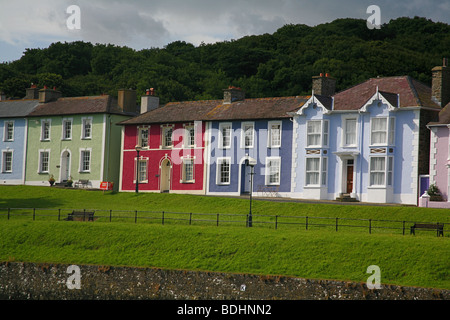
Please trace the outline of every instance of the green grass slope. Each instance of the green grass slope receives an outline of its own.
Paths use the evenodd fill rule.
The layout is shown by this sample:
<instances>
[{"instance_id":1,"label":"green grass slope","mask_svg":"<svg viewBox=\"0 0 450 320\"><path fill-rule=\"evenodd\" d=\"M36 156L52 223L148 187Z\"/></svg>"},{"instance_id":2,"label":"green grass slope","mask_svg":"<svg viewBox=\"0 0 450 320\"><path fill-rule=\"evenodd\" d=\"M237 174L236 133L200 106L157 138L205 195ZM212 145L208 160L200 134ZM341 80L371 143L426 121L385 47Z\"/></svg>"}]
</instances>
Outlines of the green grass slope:
<instances>
[{"instance_id":1,"label":"green grass slope","mask_svg":"<svg viewBox=\"0 0 450 320\"><path fill-rule=\"evenodd\" d=\"M214 226L171 222L163 225L159 223L83 222L73 222L12 217L9 221L3 215L0 219L0 261L15 261L148 267L294 276L306 278L343 280L365 282L370 275L366 273L367 267L374 264L381 268L381 283L450 289L450 251L449 236L437 237L424 232L415 236L387 233L356 232L350 228L336 232L328 228L311 228L307 230L303 226L261 227L247 228L243 225ZM248 209L248 200L193 196L149 194L106 193L91 191L25 187L2 187L0 189L0 207L102 208L107 209L163 210L203 212L246 213ZM448 220L449 214L444 210L435 210L401 206L389 207L330 205L255 201L255 213L268 214L302 215L306 212L311 215L337 217L364 217L394 219L415 219L419 221Z\"/></svg>"}]
</instances>

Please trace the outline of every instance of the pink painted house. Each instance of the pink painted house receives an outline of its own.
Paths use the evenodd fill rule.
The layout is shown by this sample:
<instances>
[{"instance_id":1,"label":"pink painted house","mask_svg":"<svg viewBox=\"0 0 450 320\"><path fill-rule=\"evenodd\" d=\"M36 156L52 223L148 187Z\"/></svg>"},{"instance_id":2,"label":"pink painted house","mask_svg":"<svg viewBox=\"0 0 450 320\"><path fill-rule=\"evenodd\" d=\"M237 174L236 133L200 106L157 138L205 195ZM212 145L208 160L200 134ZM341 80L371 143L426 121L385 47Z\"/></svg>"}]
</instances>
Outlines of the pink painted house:
<instances>
[{"instance_id":1,"label":"pink painted house","mask_svg":"<svg viewBox=\"0 0 450 320\"><path fill-rule=\"evenodd\" d=\"M141 114L134 118L121 122L122 128L122 146L120 180L119 191L133 191L154 192L169 192L199 194L205 194L206 176L204 162L205 136L206 122L198 121L199 115L203 115L210 105L201 105L190 106L184 103L171 103L159 108L159 99L148 91L146 96L141 97Z\"/></svg>"},{"instance_id":2,"label":"pink painted house","mask_svg":"<svg viewBox=\"0 0 450 320\"><path fill-rule=\"evenodd\" d=\"M446 59L444 59L444 65L433 69L433 97L440 105L445 106L439 113L439 120L436 122L432 122L427 125L431 132L430 141L430 166L429 173L430 185L435 184L439 190L443 201L430 201L427 195L420 196L419 206L423 207L444 208L450 208L450 69L447 65Z\"/></svg>"}]
</instances>

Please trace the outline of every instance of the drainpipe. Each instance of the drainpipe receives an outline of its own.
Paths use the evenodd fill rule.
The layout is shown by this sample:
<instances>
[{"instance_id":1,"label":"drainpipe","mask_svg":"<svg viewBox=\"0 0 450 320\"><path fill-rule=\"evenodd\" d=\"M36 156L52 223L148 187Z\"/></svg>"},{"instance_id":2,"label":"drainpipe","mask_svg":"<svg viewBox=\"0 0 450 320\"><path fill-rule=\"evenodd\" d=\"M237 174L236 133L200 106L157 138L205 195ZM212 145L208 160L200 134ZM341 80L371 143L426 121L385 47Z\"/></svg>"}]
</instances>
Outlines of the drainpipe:
<instances>
[{"instance_id":1,"label":"drainpipe","mask_svg":"<svg viewBox=\"0 0 450 320\"><path fill-rule=\"evenodd\" d=\"M360 122L359 124L360 128L360 132L361 132L359 144L360 153L359 162L359 167L360 183L358 187L359 189L359 194L360 202L362 199L362 184L363 174L362 170L363 154L363 150L364 130L364 114L361 114L360 112L360 118L359 116ZM355 185L355 187L355 192L357 189Z\"/></svg>"}]
</instances>

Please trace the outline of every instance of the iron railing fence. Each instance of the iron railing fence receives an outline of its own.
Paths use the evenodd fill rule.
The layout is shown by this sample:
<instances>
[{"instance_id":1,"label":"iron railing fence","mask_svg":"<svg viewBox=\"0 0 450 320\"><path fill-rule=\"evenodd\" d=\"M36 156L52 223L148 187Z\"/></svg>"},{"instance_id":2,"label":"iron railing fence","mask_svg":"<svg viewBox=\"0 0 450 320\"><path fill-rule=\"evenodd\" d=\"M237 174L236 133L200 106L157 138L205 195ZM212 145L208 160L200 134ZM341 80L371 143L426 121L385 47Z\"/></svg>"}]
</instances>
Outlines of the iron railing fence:
<instances>
[{"instance_id":1,"label":"iron railing fence","mask_svg":"<svg viewBox=\"0 0 450 320\"><path fill-rule=\"evenodd\" d=\"M78 213L73 219L88 221L88 212L94 212L94 221L101 222L157 223L162 225L182 223L187 225L242 226L248 226L250 214L210 213L178 212L166 211L120 210L91 209L45 208L0 208L0 220L24 219L58 221L67 220L68 215L74 212ZM378 232L386 232L406 234L410 234L411 227L416 224L427 224L442 225L444 235L450 232L450 222L436 221L431 222L417 221L375 219L309 216L274 215L251 214L251 226L256 227L266 226L276 229L295 227L307 230L317 228L327 228L334 231L349 230L362 230L369 233ZM437 230L431 229L422 231L434 231L437 235Z\"/></svg>"}]
</instances>

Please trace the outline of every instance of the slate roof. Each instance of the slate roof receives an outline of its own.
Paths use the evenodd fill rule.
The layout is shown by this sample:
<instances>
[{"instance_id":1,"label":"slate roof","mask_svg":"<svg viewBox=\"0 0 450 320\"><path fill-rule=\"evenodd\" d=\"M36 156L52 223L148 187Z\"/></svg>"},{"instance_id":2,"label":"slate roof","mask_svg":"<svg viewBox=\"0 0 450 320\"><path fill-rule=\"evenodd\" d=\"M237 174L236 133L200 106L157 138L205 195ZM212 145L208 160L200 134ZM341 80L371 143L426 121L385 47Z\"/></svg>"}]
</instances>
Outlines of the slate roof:
<instances>
[{"instance_id":1,"label":"slate roof","mask_svg":"<svg viewBox=\"0 0 450 320\"><path fill-rule=\"evenodd\" d=\"M41 104L33 111L29 115L30 117L49 116L83 114L110 113L111 114L136 115L134 114L126 113L119 107L116 99L108 95L104 95L100 96L73 97L61 98L55 101Z\"/></svg>"},{"instance_id":2,"label":"slate roof","mask_svg":"<svg viewBox=\"0 0 450 320\"><path fill-rule=\"evenodd\" d=\"M0 101L0 118L10 118L25 117L36 108L39 104L39 100L9 100L5 101Z\"/></svg>"},{"instance_id":3,"label":"slate roof","mask_svg":"<svg viewBox=\"0 0 450 320\"><path fill-rule=\"evenodd\" d=\"M427 124L431 126L434 125L450 125L450 103L448 103L439 113L439 120L436 122L431 122Z\"/></svg>"},{"instance_id":4,"label":"slate roof","mask_svg":"<svg viewBox=\"0 0 450 320\"><path fill-rule=\"evenodd\" d=\"M372 78L362 83L342 91L334 95L334 110L357 110L367 103L370 98L376 93L378 86L378 91L392 104L397 107L423 107L434 108L440 110L440 106L431 99L431 88L420 82L408 76ZM397 94L400 94L399 105L398 104Z\"/></svg>"},{"instance_id":5,"label":"slate roof","mask_svg":"<svg viewBox=\"0 0 450 320\"><path fill-rule=\"evenodd\" d=\"M187 122L199 121L236 120L278 119L291 117L287 113L298 110L311 96L301 97L258 98L242 100L227 104L223 104L223 100L209 100L199 101L177 102L168 103L164 106L140 115L134 118L120 122L119 124L127 125L136 124L164 123Z\"/></svg>"}]
</instances>

